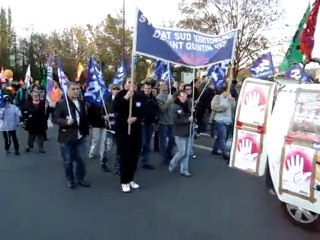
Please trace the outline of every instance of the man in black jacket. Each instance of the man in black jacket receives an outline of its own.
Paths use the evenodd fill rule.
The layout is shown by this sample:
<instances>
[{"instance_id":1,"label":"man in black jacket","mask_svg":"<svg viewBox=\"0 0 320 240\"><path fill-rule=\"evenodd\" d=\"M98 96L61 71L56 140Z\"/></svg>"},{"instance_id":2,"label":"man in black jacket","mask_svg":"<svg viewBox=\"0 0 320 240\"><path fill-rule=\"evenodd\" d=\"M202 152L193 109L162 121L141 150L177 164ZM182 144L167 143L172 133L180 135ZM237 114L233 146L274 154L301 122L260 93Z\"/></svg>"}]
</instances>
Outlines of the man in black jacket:
<instances>
[{"instance_id":1,"label":"man in black jacket","mask_svg":"<svg viewBox=\"0 0 320 240\"><path fill-rule=\"evenodd\" d=\"M206 132L207 126L206 127L207 121L205 118L205 116L210 114L211 110L211 102L213 98L216 94L216 90L213 84L212 83L208 83L208 85L206 89L205 89L196 106L196 120L199 127L198 128L198 133Z\"/></svg>"},{"instance_id":2,"label":"man in black jacket","mask_svg":"<svg viewBox=\"0 0 320 240\"><path fill-rule=\"evenodd\" d=\"M114 168L113 173L119 175L120 173L119 158L120 156L117 140L115 136L115 131L116 131L115 127L116 117L113 108L113 103L117 94L119 93L120 89L121 88L117 85L113 84L108 88L111 90L111 95L107 98L106 102L106 106L108 114L109 115L105 116L106 122L106 130L107 128L106 134L104 155L102 160L100 163L103 170L107 172L109 171L108 164L108 163L110 159L109 157L114 147L116 147L116 158L114 164Z\"/></svg>"},{"instance_id":3,"label":"man in black jacket","mask_svg":"<svg viewBox=\"0 0 320 240\"><path fill-rule=\"evenodd\" d=\"M129 192L133 189L139 188L138 184L134 182L134 176L136 171L140 153L141 147L141 116L140 116L142 105L141 101L137 101L137 96L134 91L130 89L131 83L131 79L126 79L124 86L124 90L120 91L115 98L113 106L113 109L116 115L116 123L115 127L117 140L120 156L120 178L122 190L124 192ZM130 117L129 112L130 100L132 97L132 113ZM129 124L131 128L130 134L128 134L128 128Z\"/></svg>"},{"instance_id":4,"label":"man in black jacket","mask_svg":"<svg viewBox=\"0 0 320 240\"><path fill-rule=\"evenodd\" d=\"M142 105L143 109L142 118L142 168L147 169L154 169L154 168L150 163L149 165L150 145L151 141L154 130L155 125L159 118L159 108L158 103L156 99L151 93L151 84L147 82L144 84L143 93L141 94L142 98Z\"/></svg>"},{"instance_id":5,"label":"man in black jacket","mask_svg":"<svg viewBox=\"0 0 320 240\"><path fill-rule=\"evenodd\" d=\"M69 82L67 90L67 96L57 104L54 113L54 122L59 125L58 141L60 144L60 148L65 170L65 174L67 179L67 184L69 188L76 188L73 169L73 160L76 164L76 172L75 172L77 184L84 187L88 187L91 185L85 180L86 174L85 160L86 154L86 138L89 134L89 129L84 101L79 99L80 88L78 83L74 82Z\"/></svg>"}]
</instances>

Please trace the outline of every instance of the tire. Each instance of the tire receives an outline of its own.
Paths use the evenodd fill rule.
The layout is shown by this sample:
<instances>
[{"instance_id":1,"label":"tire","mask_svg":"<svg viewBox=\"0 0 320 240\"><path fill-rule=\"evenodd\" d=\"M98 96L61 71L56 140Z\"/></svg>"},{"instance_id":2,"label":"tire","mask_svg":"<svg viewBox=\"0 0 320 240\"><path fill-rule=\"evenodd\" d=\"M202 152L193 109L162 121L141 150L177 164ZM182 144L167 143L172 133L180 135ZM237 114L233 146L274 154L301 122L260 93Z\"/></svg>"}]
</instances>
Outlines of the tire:
<instances>
[{"instance_id":1,"label":"tire","mask_svg":"<svg viewBox=\"0 0 320 240\"><path fill-rule=\"evenodd\" d=\"M295 206L287 203L282 202L282 208L286 216L289 220L289 221L298 226L304 229L311 231L320 231L320 215L315 213Z\"/></svg>"}]
</instances>

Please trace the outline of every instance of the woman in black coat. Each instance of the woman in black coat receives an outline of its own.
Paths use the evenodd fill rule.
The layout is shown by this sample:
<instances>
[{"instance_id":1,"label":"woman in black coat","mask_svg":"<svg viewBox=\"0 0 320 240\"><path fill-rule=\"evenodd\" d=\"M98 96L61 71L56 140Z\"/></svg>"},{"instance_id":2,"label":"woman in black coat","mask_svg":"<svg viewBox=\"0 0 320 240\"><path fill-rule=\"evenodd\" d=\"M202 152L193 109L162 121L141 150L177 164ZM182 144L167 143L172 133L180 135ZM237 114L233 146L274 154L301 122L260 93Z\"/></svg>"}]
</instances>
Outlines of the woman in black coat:
<instances>
[{"instance_id":1,"label":"woman in black coat","mask_svg":"<svg viewBox=\"0 0 320 240\"><path fill-rule=\"evenodd\" d=\"M44 136L45 132L47 129L47 123L45 111L45 106L44 102L40 101L40 96L39 92L35 91L34 90L31 94L31 100L27 102L23 108L23 117L25 121L25 126L26 132L27 130L29 134L28 137L28 147L26 148L26 152L30 152L31 149L33 149L35 139L37 138L38 145L38 149L40 153L45 153L44 148Z\"/></svg>"}]
</instances>

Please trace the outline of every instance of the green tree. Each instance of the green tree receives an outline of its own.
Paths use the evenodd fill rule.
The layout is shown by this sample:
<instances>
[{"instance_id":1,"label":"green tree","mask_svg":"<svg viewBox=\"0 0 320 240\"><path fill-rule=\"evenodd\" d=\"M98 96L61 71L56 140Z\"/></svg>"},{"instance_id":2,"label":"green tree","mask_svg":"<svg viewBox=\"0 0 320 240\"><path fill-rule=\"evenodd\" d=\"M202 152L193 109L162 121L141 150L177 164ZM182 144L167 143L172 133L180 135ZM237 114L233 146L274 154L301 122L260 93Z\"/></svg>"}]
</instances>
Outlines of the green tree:
<instances>
[{"instance_id":1,"label":"green tree","mask_svg":"<svg viewBox=\"0 0 320 240\"><path fill-rule=\"evenodd\" d=\"M123 34L123 19L121 14L117 14L116 18L109 14L108 14L105 20L98 25L92 32L96 48L96 55L99 60L105 65L105 74L113 77L117 68L119 65L120 60L122 60L123 48L122 44ZM131 59L132 45L132 31L126 27L125 32L124 60L126 68L128 68L128 65ZM108 78L107 80L112 80Z\"/></svg>"},{"instance_id":2,"label":"green tree","mask_svg":"<svg viewBox=\"0 0 320 240\"><path fill-rule=\"evenodd\" d=\"M11 35L12 31L11 27L12 21L11 16L11 12L10 7L7 12L5 9L1 7L0 12L0 65L6 67L7 69L10 65L10 53Z\"/></svg>"}]
</instances>

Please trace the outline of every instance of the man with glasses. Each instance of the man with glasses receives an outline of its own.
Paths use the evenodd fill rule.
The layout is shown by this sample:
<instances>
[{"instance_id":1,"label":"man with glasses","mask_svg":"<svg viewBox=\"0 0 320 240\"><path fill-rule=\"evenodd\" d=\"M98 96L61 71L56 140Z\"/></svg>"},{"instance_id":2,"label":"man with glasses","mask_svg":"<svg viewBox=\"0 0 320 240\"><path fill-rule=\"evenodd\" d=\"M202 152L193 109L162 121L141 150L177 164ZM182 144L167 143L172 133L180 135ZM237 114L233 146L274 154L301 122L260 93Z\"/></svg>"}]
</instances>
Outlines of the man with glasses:
<instances>
[{"instance_id":1,"label":"man with glasses","mask_svg":"<svg viewBox=\"0 0 320 240\"><path fill-rule=\"evenodd\" d=\"M67 186L72 189L76 188L76 184L83 187L90 187L90 184L86 180L86 168L85 164L86 152L86 139L89 134L89 129L85 107L85 103L79 99L80 88L78 83L69 81L67 89L67 96L57 104L54 113L54 122L59 125L58 141L60 144L60 148L65 170L65 174L67 179ZM73 166L74 161L76 164L76 170L74 175Z\"/></svg>"}]
</instances>

